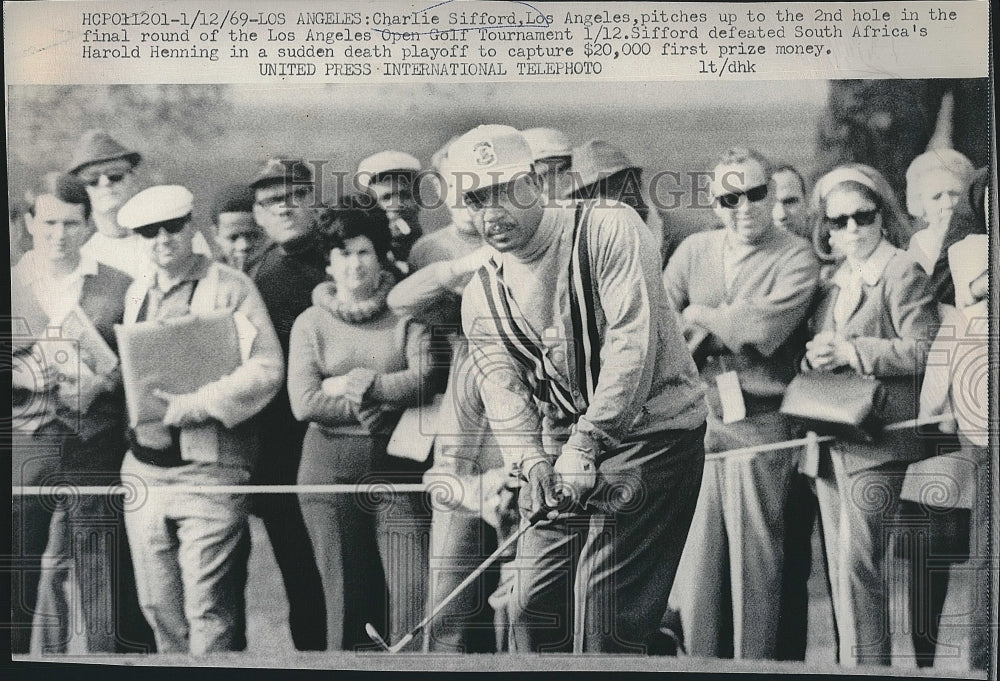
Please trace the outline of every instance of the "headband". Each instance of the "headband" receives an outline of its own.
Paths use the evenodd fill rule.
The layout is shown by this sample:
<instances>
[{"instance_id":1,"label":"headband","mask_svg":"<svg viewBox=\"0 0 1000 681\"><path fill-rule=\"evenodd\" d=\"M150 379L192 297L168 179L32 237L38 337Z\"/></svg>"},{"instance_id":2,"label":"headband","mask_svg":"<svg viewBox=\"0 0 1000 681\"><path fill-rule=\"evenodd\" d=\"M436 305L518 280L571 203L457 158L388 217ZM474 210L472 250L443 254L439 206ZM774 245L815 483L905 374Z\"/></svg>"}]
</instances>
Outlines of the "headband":
<instances>
[{"instance_id":1,"label":"headband","mask_svg":"<svg viewBox=\"0 0 1000 681\"><path fill-rule=\"evenodd\" d=\"M881 197L882 193L873 179L861 171L851 167L838 167L821 177L817 183L815 189L816 194L821 198L825 200L834 187L844 182L852 181L867 187Z\"/></svg>"}]
</instances>

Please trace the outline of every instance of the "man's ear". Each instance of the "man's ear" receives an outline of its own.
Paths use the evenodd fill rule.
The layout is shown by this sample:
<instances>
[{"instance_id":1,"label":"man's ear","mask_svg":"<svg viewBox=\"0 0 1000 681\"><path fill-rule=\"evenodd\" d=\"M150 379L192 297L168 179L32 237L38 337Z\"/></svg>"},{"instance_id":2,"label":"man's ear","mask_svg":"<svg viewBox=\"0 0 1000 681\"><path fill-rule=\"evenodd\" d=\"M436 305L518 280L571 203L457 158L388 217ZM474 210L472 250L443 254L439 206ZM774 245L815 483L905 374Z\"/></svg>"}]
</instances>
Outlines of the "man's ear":
<instances>
[{"instance_id":1,"label":"man's ear","mask_svg":"<svg viewBox=\"0 0 1000 681\"><path fill-rule=\"evenodd\" d=\"M532 169L526 176L530 184L536 189L540 191L543 189L543 184L541 176L537 173L534 168L534 164L532 164Z\"/></svg>"},{"instance_id":2,"label":"man's ear","mask_svg":"<svg viewBox=\"0 0 1000 681\"><path fill-rule=\"evenodd\" d=\"M25 229L30 236L34 237L36 228L36 217L29 211L25 211L22 217L24 222Z\"/></svg>"}]
</instances>

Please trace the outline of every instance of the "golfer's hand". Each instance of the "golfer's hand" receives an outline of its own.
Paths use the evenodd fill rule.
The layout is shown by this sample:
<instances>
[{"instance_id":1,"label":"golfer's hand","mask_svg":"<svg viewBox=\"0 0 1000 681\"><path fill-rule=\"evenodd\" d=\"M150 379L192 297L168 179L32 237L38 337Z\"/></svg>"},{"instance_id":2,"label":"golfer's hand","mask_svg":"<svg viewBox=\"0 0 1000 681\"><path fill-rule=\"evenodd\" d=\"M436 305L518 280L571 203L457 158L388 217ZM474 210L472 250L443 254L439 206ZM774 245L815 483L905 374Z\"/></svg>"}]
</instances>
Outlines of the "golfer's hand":
<instances>
[{"instance_id":1,"label":"golfer's hand","mask_svg":"<svg viewBox=\"0 0 1000 681\"><path fill-rule=\"evenodd\" d=\"M558 514L559 499L558 494L558 480L551 464L545 459L537 459L527 473L527 482L521 487L519 498L519 505L522 516L533 521L541 517L553 516Z\"/></svg>"},{"instance_id":2,"label":"golfer's hand","mask_svg":"<svg viewBox=\"0 0 1000 681\"><path fill-rule=\"evenodd\" d=\"M559 489L562 494L569 497L569 501L575 504L579 504L583 498L596 484L596 456L595 452L568 443L562 446L561 454L556 461L554 467L554 472L558 477L560 485Z\"/></svg>"}]
</instances>

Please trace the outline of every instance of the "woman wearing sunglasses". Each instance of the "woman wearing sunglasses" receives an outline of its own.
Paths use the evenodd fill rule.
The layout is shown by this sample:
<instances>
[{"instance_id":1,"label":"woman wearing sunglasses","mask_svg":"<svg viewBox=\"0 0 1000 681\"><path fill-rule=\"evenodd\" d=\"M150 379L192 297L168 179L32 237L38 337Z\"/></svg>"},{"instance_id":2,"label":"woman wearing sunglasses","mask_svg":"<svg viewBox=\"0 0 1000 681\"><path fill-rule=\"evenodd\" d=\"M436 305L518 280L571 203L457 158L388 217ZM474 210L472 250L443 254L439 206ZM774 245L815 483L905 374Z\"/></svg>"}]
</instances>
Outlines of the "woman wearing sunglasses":
<instances>
[{"instance_id":1,"label":"woman wearing sunglasses","mask_svg":"<svg viewBox=\"0 0 1000 681\"><path fill-rule=\"evenodd\" d=\"M828 258L831 240L843 258L826 284L811 323L813 338L807 343L803 368L811 371L850 372L879 379L886 392L884 423L914 418L917 411L917 395L926 361L926 341L932 338L938 324L936 308L926 289L927 276L899 246L908 232L908 224L883 176L866 165L841 166L819 179L814 192L819 212L813 235L821 256ZM889 595L885 577L886 534L897 507L906 464L922 454L912 430L878 434L871 444L837 441L820 459L817 487L829 566L841 664L890 664L891 640L888 613Z\"/></svg>"}]
</instances>

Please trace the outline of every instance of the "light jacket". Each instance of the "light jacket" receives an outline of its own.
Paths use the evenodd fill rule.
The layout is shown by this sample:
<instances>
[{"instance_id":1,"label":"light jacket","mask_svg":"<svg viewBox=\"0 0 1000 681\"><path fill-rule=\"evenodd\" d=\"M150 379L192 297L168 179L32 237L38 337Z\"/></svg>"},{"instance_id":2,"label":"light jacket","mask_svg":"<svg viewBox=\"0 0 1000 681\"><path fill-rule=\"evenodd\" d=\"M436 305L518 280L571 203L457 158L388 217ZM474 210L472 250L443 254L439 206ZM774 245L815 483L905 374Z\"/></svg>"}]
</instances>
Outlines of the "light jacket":
<instances>
[{"instance_id":1,"label":"light jacket","mask_svg":"<svg viewBox=\"0 0 1000 681\"><path fill-rule=\"evenodd\" d=\"M218 464L252 469L259 454L259 438L258 425L252 418L270 401L282 386L284 366L280 345L260 295L249 277L235 269L220 263L211 262L199 255L201 259L194 276L198 281L190 306L190 313L197 315L219 310L232 310L243 314L256 330L256 335L241 366L229 375L202 387L195 393L200 404L211 417L207 424L181 429L180 440L182 452L191 447L197 447L210 455L216 453ZM124 323L134 323L155 277L151 271L135 281L126 294Z\"/></svg>"},{"instance_id":2,"label":"light jacket","mask_svg":"<svg viewBox=\"0 0 1000 681\"><path fill-rule=\"evenodd\" d=\"M888 423L917 418L917 399L927 360L927 350L937 331L939 322L937 308L929 293L926 274L906 253L883 242L868 260L873 264L862 270L862 296L844 323L838 327L834 320L834 309L840 290L838 283L849 265L845 262L830 281L812 319L812 332L835 331L851 341L857 354L857 373L870 375L880 380L886 391L885 410L881 419ZM873 444L837 443L837 448L845 453L848 472L864 470L892 461L913 461L924 457L924 452L910 431L884 432Z\"/></svg>"}]
</instances>

